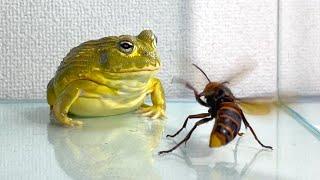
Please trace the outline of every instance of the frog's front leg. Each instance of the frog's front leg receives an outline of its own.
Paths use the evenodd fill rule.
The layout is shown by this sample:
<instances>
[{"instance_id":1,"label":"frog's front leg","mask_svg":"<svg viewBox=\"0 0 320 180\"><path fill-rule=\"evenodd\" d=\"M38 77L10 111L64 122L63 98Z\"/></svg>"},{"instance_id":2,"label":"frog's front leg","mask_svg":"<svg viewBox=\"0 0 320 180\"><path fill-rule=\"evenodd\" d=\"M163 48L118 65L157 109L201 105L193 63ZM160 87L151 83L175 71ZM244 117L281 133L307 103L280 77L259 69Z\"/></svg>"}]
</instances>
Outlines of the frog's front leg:
<instances>
[{"instance_id":1,"label":"frog's front leg","mask_svg":"<svg viewBox=\"0 0 320 180\"><path fill-rule=\"evenodd\" d=\"M65 126L76 126L81 125L84 123L81 121L75 121L68 117L68 113L72 105L79 97L82 92L94 92L97 94L116 94L114 90L109 89L108 87L99 85L92 81L86 80L76 80L69 84L57 98L56 102L54 103L52 111L55 118L58 122Z\"/></svg>"},{"instance_id":2,"label":"frog's front leg","mask_svg":"<svg viewBox=\"0 0 320 180\"><path fill-rule=\"evenodd\" d=\"M140 114L141 112L143 117L144 116L150 117L153 119L161 118L161 119L165 117L165 111L166 107L164 91L162 86L160 80L156 78L152 78L150 81L151 96L152 104L154 105L150 106L145 104L142 105L138 111Z\"/></svg>"}]
</instances>

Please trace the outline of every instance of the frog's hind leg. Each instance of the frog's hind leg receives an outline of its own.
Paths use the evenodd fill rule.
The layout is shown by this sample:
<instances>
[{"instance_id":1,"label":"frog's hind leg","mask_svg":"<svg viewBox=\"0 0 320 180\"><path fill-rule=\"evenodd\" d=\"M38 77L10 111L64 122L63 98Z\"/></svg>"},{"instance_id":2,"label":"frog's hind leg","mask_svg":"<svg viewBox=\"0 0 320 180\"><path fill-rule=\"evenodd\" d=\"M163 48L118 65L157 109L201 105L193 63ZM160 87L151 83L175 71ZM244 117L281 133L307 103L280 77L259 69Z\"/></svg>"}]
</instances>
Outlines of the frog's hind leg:
<instances>
[{"instance_id":1,"label":"frog's hind leg","mask_svg":"<svg viewBox=\"0 0 320 180\"><path fill-rule=\"evenodd\" d=\"M80 125L84 124L80 121L75 121L68 117L68 114L70 109L72 105L79 97L81 93L86 92L94 92L97 94L102 95L100 96L107 94L114 95L118 95L117 91L106 86L102 86L92 81L84 80L76 80L69 84L57 98L56 101L53 106L53 112L54 116L58 122L59 121L62 125L69 126L73 126Z\"/></svg>"},{"instance_id":2,"label":"frog's hind leg","mask_svg":"<svg viewBox=\"0 0 320 180\"><path fill-rule=\"evenodd\" d=\"M50 110L52 110L53 106L54 102L55 104L56 99L56 95L55 95L53 83L54 79L51 79L48 84L47 87L47 101L50 106Z\"/></svg>"},{"instance_id":3,"label":"frog's hind leg","mask_svg":"<svg viewBox=\"0 0 320 180\"><path fill-rule=\"evenodd\" d=\"M76 126L84 124L80 121L75 121L68 117L68 113L71 106L79 96L81 91L80 90L79 88L73 87L72 85L70 86L69 86L60 94L56 100L56 102L54 103L52 111L53 111L53 115L58 122L65 126Z\"/></svg>"},{"instance_id":4,"label":"frog's hind leg","mask_svg":"<svg viewBox=\"0 0 320 180\"><path fill-rule=\"evenodd\" d=\"M54 87L53 85L54 79L51 79L48 84L47 87L47 101L50 107L50 112L49 117L50 115L50 121L53 122L54 122L53 110L53 106L56 100L56 96L54 91Z\"/></svg>"}]
</instances>

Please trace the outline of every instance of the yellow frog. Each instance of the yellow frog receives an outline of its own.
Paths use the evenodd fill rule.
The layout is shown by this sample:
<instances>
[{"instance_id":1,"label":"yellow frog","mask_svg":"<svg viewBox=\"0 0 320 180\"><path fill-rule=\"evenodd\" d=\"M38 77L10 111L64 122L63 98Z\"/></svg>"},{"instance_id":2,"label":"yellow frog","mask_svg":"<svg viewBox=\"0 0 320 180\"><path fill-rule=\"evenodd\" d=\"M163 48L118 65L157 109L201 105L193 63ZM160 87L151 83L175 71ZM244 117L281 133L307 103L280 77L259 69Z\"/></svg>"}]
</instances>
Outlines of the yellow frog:
<instances>
[{"instance_id":1,"label":"yellow frog","mask_svg":"<svg viewBox=\"0 0 320 180\"><path fill-rule=\"evenodd\" d=\"M137 109L143 116L147 116L156 119L165 117L165 98L163 89L160 80L154 77L160 66L159 56L156 50L157 38L150 30L144 30L137 36L124 35L107 37L96 40L87 41L72 49L63 60L58 68L55 76L50 81L47 87L47 100L55 119L63 125L68 126L82 125L81 121L72 120L67 114L72 114L80 116L106 116L119 114L129 112ZM152 106L143 104L148 94L151 94Z\"/></svg>"}]
</instances>

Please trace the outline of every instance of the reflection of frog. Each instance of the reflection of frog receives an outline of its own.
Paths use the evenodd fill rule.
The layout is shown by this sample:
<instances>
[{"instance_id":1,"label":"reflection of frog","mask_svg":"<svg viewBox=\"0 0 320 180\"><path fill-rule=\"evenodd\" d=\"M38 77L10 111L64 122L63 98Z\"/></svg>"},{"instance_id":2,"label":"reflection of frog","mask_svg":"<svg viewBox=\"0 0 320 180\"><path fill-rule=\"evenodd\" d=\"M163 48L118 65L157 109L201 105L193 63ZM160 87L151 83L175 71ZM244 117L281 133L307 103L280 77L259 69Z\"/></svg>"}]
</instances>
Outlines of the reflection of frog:
<instances>
[{"instance_id":1,"label":"reflection of frog","mask_svg":"<svg viewBox=\"0 0 320 180\"><path fill-rule=\"evenodd\" d=\"M47 99L55 117L61 124L68 126L81 125L82 121L74 121L66 115L69 113L81 116L106 116L124 113L138 109L140 106L140 111L143 115L151 117L155 119L164 117L165 111L165 99L163 89L160 80L154 77L160 66L159 58L156 49L156 36L149 30L144 30L137 36L131 36L127 35L106 37L98 40L94 40L83 43L69 52L60 65L54 78L49 82L47 92ZM148 94L151 94L153 106L144 104L145 99Z\"/></svg>"},{"instance_id":2,"label":"reflection of frog","mask_svg":"<svg viewBox=\"0 0 320 180\"><path fill-rule=\"evenodd\" d=\"M154 150L159 144L162 135L165 122L159 120L149 121L145 118L140 118L131 114L133 113L129 113L114 116L93 118L81 118L85 123L90 121L84 128L60 128L54 124L48 124L48 139L53 147L56 159L63 171L73 179L160 179L158 172L153 167L154 162L153 159Z\"/></svg>"}]
</instances>

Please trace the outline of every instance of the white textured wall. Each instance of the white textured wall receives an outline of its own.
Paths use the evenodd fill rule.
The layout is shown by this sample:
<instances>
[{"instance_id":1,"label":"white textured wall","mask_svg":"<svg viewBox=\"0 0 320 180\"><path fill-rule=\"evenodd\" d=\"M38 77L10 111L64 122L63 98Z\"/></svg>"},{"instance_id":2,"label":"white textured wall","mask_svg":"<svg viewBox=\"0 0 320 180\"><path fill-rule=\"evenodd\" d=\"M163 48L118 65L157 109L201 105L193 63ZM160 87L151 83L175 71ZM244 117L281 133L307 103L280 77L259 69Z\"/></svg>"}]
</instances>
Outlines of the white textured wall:
<instances>
[{"instance_id":1,"label":"white textured wall","mask_svg":"<svg viewBox=\"0 0 320 180\"><path fill-rule=\"evenodd\" d=\"M300 95L320 95L320 0L282 0L280 8L281 15L280 24L280 65L280 89L283 95L289 94Z\"/></svg>"},{"instance_id":2,"label":"white textured wall","mask_svg":"<svg viewBox=\"0 0 320 180\"><path fill-rule=\"evenodd\" d=\"M212 79L222 80L227 76L242 69L245 65L252 64L255 68L244 76L243 80L232 86L237 95L243 96L272 93L276 90L276 22L277 5L276 0L229 0L225 1L217 0L179 0L175 1L169 0L130 1L126 0L99 1L71 0L62 2L41 0L28 1L8 0L0 0L0 41L1 45L0 78L0 98L7 99L25 99L44 98L47 83L54 73L59 63L69 50L80 43L91 39L95 39L110 35L131 34L137 34L143 29L152 29L157 35L159 40L158 45L163 64L163 69L158 76L163 80L167 95L173 97L191 94L178 84L170 84L172 77L184 77L193 81L202 89L203 77L189 64L194 61L205 70Z\"/></svg>"},{"instance_id":3,"label":"white textured wall","mask_svg":"<svg viewBox=\"0 0 320 180\"><path fill-rule=\"evenodd\" d=\"M181 61L181 65L189 64L194 61L205 69L210 75L211 80L223 80L232 75L241 72L242 69L251 69L239 79L231 83L232 90L239 96L249 96L258 95L267 96L276 92L276 49L277 45L276 41L277 35L277 1L273 0L247 0L225 1L195 0L190 2L190 7L189 11L190 20L189 47L187 57L188 61ZM188 76L198 84L202 84L206 82L198 71L193 69Z\"/></svg>"}]
</instances>

